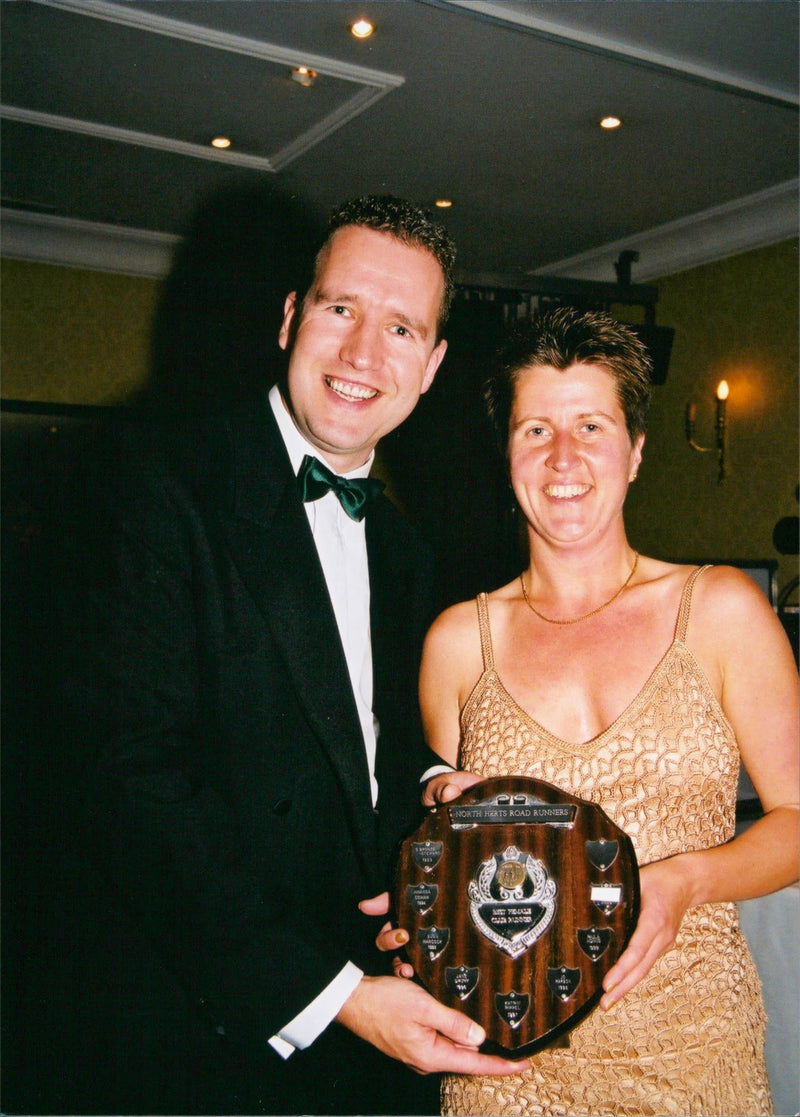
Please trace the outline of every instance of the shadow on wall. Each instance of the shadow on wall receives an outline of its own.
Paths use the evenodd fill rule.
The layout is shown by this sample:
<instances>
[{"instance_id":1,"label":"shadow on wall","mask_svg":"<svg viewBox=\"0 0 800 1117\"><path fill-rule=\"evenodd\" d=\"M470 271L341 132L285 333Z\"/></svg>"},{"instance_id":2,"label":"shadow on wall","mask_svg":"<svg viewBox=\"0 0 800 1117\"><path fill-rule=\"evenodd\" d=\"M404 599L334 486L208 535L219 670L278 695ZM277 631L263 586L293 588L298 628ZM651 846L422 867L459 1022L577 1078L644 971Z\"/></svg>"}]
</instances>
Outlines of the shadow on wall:
<instances>
[{"instance_id":1,"label":"shadow on wall","mask_svg":"<svg viewBox=\"0 0 800 1117\"><path fill-rule=\"evenodd\" d=\"M163 408L205 410L223 408L274 383L283 367L283 352L277 344L286 294L306 285L313 251L319 243L322 227L306 204L295 195L274 189L245 187L224 190L210 197L197 211L178 251L156 312L151 349L151 386L141 402Z\"/></svg>"},{"instance_id":2,"label":"shadow on wall","mask_svg":"<svg viewBox=\"0 0 800 1117\"><path fill-rule=\"evenodd\" d=\"M502 303L469 298L460 293L455 299L445 333L449 347L433 385L404 424L381 442L381 454L397 498L434 550L440 579L439 603L441 608L509 582L523 566L516 505L484 406L482 387L506 329Z\"/></svg>"}]
</instances>

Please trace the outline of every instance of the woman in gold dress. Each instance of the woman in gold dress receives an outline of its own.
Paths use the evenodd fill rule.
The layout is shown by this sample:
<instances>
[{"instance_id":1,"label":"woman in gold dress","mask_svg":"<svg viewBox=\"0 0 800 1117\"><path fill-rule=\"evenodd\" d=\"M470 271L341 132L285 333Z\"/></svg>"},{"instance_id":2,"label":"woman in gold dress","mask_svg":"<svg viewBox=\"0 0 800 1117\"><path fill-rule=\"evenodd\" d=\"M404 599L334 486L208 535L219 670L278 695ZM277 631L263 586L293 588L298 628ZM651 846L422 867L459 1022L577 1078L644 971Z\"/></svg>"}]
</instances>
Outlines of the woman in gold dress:
<instances>
[{"instance_id":1,"label":"woman in gold dress","mask_svg":"<svg viewBox=\"0 0 800 1117\"><path fill-rule=\"evenodd\" d=\"M510 1078L446 1077L442 1090L445 1114L760 1114L772 1112L763 1055L764 1016L759 980L739 927L735 902L776 890L797 878L798 678L788 640L764 596L744 573L728 567L693 568L637 555L626 537L622 505L641 462L650 385L647 353L632 332L606 316L560 308L525 326L512 340L486 394L519 506L526 519L530 561L522 576L500 589L445 611L430 630L422 660L421 701L429 743L457 771L435 777L425 790L428 804L447 801L478 779L516 773L542 779L598 804L632 838L641 870L641 913L629 946L605 979L601 1006L570 1033L570 1045L537 1052ZM741 757L763 805L763 817L734 838L736 787Z\"/></svg>"}]
</instances>

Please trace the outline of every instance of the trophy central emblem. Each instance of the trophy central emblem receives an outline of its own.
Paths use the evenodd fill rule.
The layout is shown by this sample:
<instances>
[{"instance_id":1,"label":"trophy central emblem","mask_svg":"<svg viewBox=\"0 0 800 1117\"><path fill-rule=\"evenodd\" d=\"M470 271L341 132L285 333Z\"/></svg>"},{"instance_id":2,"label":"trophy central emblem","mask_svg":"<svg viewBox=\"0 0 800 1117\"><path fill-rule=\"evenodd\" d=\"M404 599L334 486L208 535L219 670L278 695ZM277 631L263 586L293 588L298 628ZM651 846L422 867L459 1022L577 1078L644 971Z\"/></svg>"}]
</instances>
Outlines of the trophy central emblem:
<instances>
[{"instance_id":1,"label":"trophy central emblem","mask_svg":"<svg viewBox=\"0 0 800 1117\"><path fill-rule=\"evenodd\" d=\"M470 902L470 915L475 926L492 944L512 958L516 958L529 949L547 930L555 914L557 885L554 880L550 879L543 862L511 845L501 853L497 853L480 864L467 889Z\"/></svg>"}]
</instances>

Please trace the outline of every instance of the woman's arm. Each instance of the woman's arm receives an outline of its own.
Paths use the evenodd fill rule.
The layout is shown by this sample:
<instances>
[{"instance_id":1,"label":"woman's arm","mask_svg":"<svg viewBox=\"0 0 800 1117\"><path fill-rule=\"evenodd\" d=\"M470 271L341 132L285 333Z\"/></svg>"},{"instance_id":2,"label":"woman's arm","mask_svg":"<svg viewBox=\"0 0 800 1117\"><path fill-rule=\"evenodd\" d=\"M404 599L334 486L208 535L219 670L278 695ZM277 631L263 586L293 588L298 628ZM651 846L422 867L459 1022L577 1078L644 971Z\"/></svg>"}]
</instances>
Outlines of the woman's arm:
<instances>
[{"instance_id":1,"label":"woman's arm","mask_svg":"<svg viewBox=\"0 0 800 1117\"><path fill-rule=\"evenodd\" d=\"M798 675L786 634L760 590L741 572L722 567L707 572L697 583L688 644L707 674L735 733L743 761L762 804L765 815L729 843L711 849L685 853L645 867L641 872L642 902L639 922L627 950L606 976L601 1007L608 1008L644 977L659 956L672 946L685 911L703 903L742 900L764 895L792 883L798 876Z\"/></svg>"},{"instance_id":2,"label":"woman's arm","mask_svg":"<svg viewBox=\"0 0 800 1117\"><path fill-rule=\"evenodd\" d=\"M798 759L798 674L787 636L763 594L744 573L722 566L706 572L697 583L697 601L687 642L709 674L725 714L734 730L743 762L760 799L764 816L731 842L713 850L688 854L692 880L691 904L752 898L772 892L798 879L798 839L797 820L799 768ZM697 627L696 650L693 631Z\"/></svg>"}]
</instances>

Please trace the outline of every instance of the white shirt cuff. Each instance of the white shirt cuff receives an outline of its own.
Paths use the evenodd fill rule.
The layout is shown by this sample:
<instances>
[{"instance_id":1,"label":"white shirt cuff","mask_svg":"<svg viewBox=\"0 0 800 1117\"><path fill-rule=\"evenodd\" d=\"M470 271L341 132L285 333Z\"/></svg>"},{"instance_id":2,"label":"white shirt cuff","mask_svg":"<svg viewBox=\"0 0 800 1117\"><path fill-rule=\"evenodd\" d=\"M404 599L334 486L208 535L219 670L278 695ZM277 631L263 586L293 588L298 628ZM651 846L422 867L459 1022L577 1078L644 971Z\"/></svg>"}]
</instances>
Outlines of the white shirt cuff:
<instances>
[{"instance_id":1,"label":"white shirt cuff","mask_svg":"<svg viewBox=\"0 0 800 1117\"><path fill-rule=\"evenodd\" d=\"M283 1059L287 1059L295 1050L307 1048L333 1020L343 1005L355 989L364 975L358 967L348 961L341 971L315 999L283 1028L269 1039L269 1043Z\"/></svg>"},{"instance_id":2,"label":"white shirt cuff","mask_svg":"<svg viewBox=\"0 0 800 1117\"><path fill-rule=\"evenodd\" d=\"M443 773L456 771L452 766L445 764L435 765L427 769L420 778L420 783L425 783L434 776Z\"/></svg>"}]
</instances>

